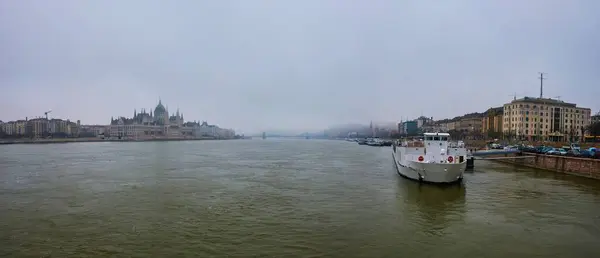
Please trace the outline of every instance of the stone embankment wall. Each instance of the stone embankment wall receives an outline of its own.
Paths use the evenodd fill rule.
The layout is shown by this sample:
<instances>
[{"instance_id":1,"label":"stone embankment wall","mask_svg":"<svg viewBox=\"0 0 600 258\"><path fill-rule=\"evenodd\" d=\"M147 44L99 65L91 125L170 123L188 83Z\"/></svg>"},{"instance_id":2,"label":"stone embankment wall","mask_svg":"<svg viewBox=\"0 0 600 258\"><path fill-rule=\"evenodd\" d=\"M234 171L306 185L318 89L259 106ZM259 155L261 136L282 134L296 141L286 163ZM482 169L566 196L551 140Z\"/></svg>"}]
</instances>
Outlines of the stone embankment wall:
<instances>
[{"instance_id":1,"label":"stone embankment wall","mask_svg":"<svg viewBox=\"0 0 600 258\"><path fill-rule=\"evenodd\" d=\"M585 177L597 179L600 179L600 159L596 159L580 158L539 154L525 154L522 156L529 155L535 155L535 157L527 158L503 159L497 161L535 168L542 169Z\"/></svg>"}]
</instances>

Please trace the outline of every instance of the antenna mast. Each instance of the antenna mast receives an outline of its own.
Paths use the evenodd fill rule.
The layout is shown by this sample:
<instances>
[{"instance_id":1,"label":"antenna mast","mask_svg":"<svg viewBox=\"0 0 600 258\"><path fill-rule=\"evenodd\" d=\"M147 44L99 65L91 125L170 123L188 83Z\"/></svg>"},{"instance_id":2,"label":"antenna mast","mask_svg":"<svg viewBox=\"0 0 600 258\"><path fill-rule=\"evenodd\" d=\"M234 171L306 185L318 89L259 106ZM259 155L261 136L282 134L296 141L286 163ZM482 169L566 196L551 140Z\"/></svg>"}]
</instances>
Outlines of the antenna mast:
<instances>
[{"instance_id":1,"label":"antenna mast","mask_svg":"<svg viewBox=\"0 0 600 258\"><path fill-rule=\"evenodd\" d=\"M539 71L540 77L538 77L540 80L540 98L543 98L543 80L548 79L544 77L544 74L546 73L540 72Z\"/></svg>"}]
</instances>

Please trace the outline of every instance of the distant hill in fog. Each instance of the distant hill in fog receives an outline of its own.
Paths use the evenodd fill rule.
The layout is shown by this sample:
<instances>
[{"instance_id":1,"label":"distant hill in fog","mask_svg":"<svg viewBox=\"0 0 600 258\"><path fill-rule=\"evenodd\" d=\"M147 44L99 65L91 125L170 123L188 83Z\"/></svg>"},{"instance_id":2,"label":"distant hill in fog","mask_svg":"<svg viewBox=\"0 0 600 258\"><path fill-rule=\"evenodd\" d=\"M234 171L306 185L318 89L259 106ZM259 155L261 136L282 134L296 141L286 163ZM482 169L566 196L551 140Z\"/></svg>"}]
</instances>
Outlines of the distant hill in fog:
<instances>
[{"instance_id":1,"label":"distant hill in fog","mask_svg":"<svg viewBox=\"0 0 600 258\"><path fill-rule=\"evenodd\" d=\"M370 124L360 124L354 123L356 124L349 123L351 124L346 124L336 125L329 127L328 130L341 131L363 130L370 127ZM389 129L393 129L397 128L397 122L377 122L373 121L373 127L384 128Z\"/></svg>"},{"instance_id":2,"label":"distant hill in fog","mask_svg":"<svg viewBox=\"0 0 600 258\"><path fill-rule=\"evenodd\" d=\"M370 124L349 123L345 124L341 124L333 125L324 130L318 131L313 130L309 131L289 130L266 130L265 133L269 136L275 137L280 136L296 136L303 135L307 132L310 137L318 137L323 136L325 132L330 135L346 134L350 132L370 132L369 128ZM395 129L397 126L395 122L373 122L373 126L381 128ZM251 134L251 136L256 137L262 136L262 132L258 133Z\"/></svg>"},{"instance_id":3,"label":"distant hill in fog","mask_svg":"<svg viewBox=\"0 0 600 258\"><path fill-rule=\"evenodd\" d=\"M367 128L369 127L369 125L359 124L342 124L338 125L331 126L326 130L339 130L343 131L348 130L357 130Z\"/></svg>"},{"instance_id":4,"label":"distant hill in fog","mask_svg":"<svg viewBox=\"0 0 600 258\"><path fill-rule=\"evenodd\" d=\"M384 129L389 129L393 130L397 129L398 125L398 122L385 122L387 123L382 123L378 124L378 127Z\"/></svg>"}]
</instances>

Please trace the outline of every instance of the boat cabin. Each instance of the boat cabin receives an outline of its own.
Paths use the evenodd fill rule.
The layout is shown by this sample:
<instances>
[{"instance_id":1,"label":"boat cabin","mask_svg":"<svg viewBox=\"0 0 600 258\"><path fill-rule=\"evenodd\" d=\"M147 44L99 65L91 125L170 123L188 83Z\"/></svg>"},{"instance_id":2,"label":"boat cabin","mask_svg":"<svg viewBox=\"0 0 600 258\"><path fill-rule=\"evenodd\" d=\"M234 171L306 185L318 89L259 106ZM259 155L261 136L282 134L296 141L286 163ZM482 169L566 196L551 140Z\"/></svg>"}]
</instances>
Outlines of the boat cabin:
<instances>
[{"instance_id":1,"label":"boat cabin","mask_svg":"<svg viewBox=\"0 0 600 258\"><path fill-rule=\"evenodd\" d=\"M427 141L449 141L450 135L447 133L425 133L424 136L425 134L424 140Z\"/></svg>"},{"instance_id":2,"label":"boat cabin","mask_svg":"<svg viewBox=\"0 0 600 258\"><path fill-rule=\"evenodd\" d=\"M450 136L448 133L424 133L424 144L425 148L429 151L444 150L444 151L448 149L448 143Z\"/></svg>"},{"instance_id":3,"label":"boat cabin","mask_svg":"<svg viewBox=\"0 0 600 258\"><path fill-rule=\"evenodd\" d=\"M448 150L449 145L449 141L450 135L447 133L424 133L424 159L426 162L443 163L447 163L448 156L452 156L449 149Z\"/></svg>"},{"instance_id":4,"label":"boat cabin","mask_svg":"<svg viewBox=\"0 0 600 258\"><path fill-rule=\"evenodd\" d=\"M424 133L423 140L407 141L398 146L403 147L400 152L401 159L404 159L428 163L462 163L466 158L466 150L463 144L450 143L450 134L446 133ZM394 153L396 149L394 145Z\"/></svg>"},{"instance_id":5,"label":"boat cabin","mask_svg":"<svg viewBox=\"0 0 600 258\"><path fill-rule=\"evenodd\" d=\"M450 134L446 133L424 133L424 161L430 163L430 162L437 163L447 163L462 162L466 157L466 153L465 149L458 146L450 146Z\"/></svg>"}]
</instances>

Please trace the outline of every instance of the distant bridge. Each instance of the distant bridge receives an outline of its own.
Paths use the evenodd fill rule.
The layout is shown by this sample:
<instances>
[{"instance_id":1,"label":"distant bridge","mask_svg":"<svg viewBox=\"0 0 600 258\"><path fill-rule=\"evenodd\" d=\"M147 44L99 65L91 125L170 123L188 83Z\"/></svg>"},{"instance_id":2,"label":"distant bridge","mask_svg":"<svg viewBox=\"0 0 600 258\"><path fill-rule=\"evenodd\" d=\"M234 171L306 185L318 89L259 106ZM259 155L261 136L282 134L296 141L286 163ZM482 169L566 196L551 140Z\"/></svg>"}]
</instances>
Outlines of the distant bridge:
<instances>
[{"instance_id":1,"label":"distant bridge","mask_svg":"<svg viewBox=\"0 0 600 258\"><path fill-rule=\"evenodd\" d=\"M282 135L274 134L262 133L262 134L254 136L251 137L264 138L280 138L299 139L327 139L327 137L323 136L319 136L311 135L307 133L298 135Z\"/></svg>"},{"instance_id":2,"label":"distant bridge","mask_svg":"<svg viewBox=\"0 0 600 258\"><path fill-rule=\"evenodd\" d=\"M266 135L266 138L281 138L298 139L304 139L307 137L303 136L285 136L273 135L275 136Z\"/></svg>"}]
</instances>

